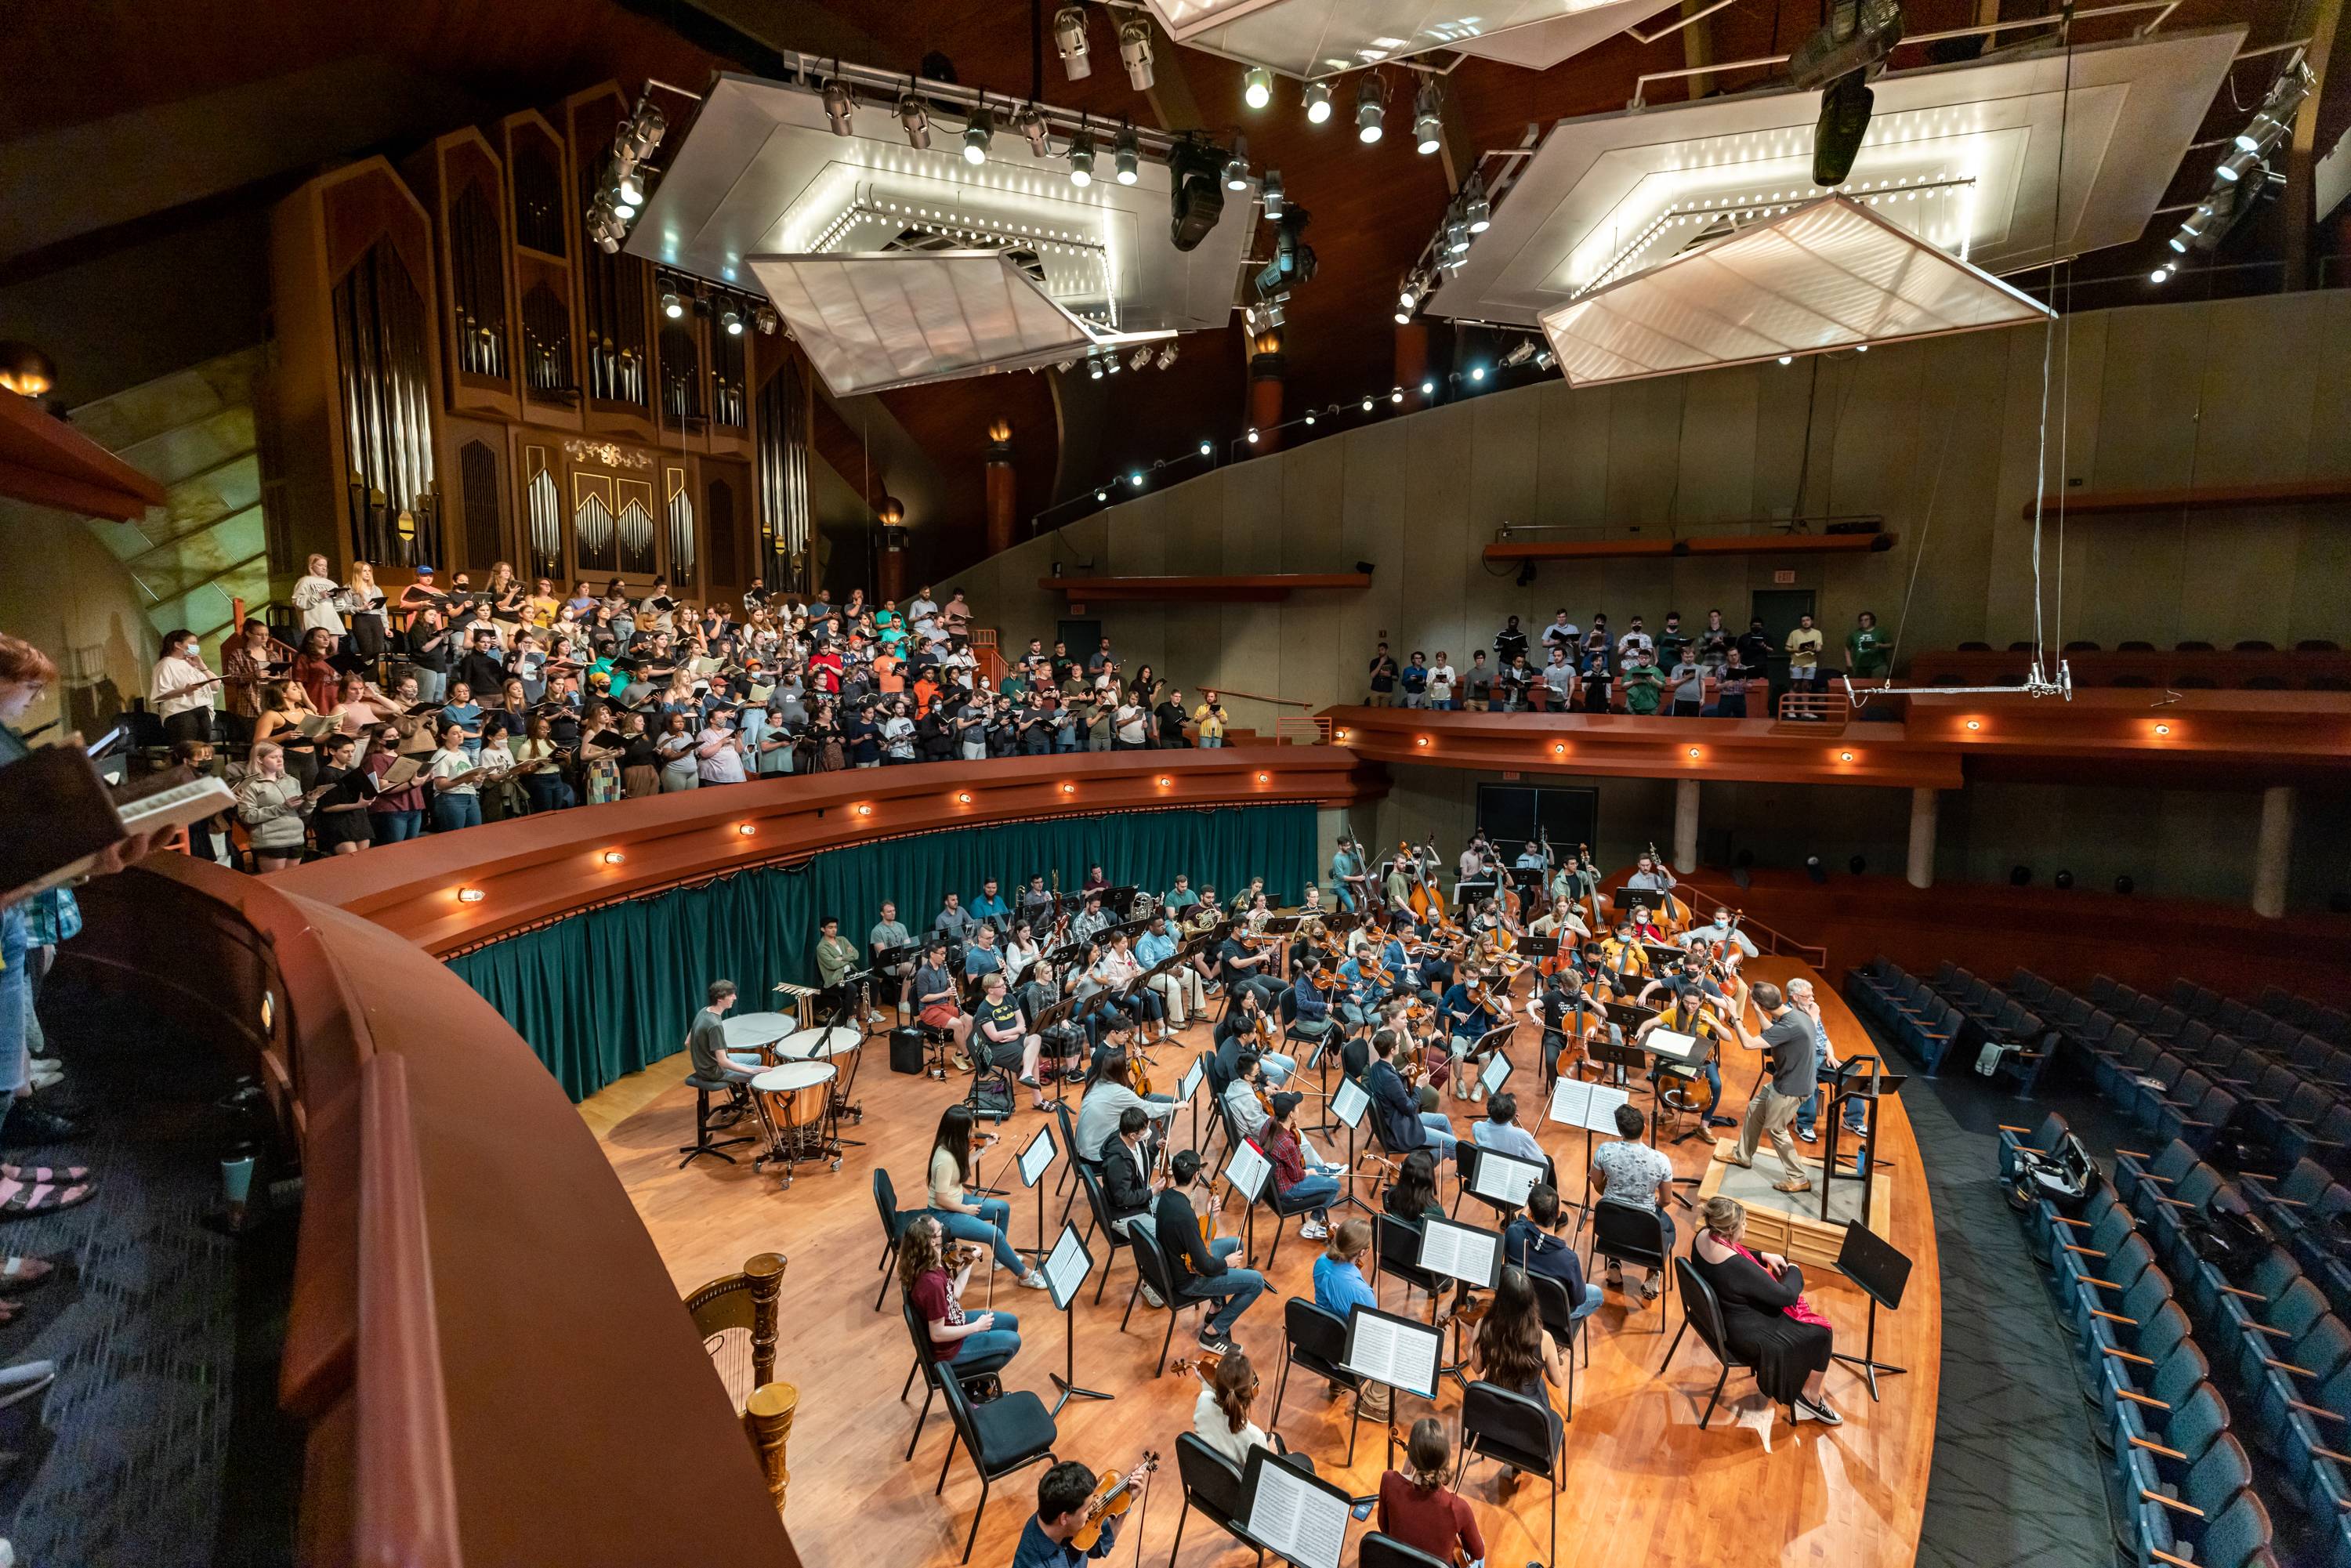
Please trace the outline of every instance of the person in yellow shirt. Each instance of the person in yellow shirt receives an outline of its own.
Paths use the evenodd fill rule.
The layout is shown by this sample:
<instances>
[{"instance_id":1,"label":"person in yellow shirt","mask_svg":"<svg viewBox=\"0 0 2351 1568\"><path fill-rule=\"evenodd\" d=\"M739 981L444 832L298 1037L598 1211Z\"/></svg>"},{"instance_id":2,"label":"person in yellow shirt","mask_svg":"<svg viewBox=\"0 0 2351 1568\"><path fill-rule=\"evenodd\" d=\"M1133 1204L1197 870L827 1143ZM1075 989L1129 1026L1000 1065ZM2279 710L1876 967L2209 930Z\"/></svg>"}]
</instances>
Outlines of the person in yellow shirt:
<instances>
[{"instance_id":1,"label":"person in yellow shirt","mask_svg":"<svg viewBox=\"0 0 2351 1568\"><path fill-rule=\"evenodd\" d=\"M1789 657L1789 678L1791 688L1822 689L1824 685L1820 673L1819 659L1823 644L1823 634L1815 627L1812 615L1801 615L1798 627L1787 634L1783 648Z\"/></svg>"},{"instance_id":2,"label":"person in yellow shirt","mask_svg":"<svg viewBox=\"0 0 2351 1568\"><path fill-rule=\"evenodd\" d=\"M1227 716L1215 690L1203 689L1201 701L1194 710L1193 716L1197 728L1198 746L1204 748L1223 747Z\"/></svg>"}]
</instances>

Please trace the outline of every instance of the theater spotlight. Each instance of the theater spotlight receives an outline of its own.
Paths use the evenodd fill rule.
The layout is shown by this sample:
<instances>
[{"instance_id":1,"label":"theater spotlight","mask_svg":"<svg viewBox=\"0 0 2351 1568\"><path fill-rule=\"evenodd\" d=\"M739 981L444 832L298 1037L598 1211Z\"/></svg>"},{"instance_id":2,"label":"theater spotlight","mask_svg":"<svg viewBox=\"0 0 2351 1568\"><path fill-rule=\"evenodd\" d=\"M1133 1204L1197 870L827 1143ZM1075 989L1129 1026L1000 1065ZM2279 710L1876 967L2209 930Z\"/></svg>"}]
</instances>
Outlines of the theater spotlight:
<instances>
[{"instance_id":1,"label":"theater spotlight","mask_svg":"<svg viewBox=\"0 0 2351 1568\"><path fill-rule=\"evenodd\" d=\"M1356 117L1359 141L1366 144L1376 143L1383 136L1384 82L1376 71L1364 76L1358 89Z\"/></svg>"},{"instance_id":2,"label":"theater spotlight","mask_svg":"<svg viewBox=\"0 0 2351 1568\"><path fill-rule=\"evenodd\" d=\"M738 308L731 304L723 308L718 314L718 321L729 337L741 336L743 329L742 316Z\"/></svg>"},{"instance_id":3,"label":"theater spotlight","mask_svg":"<svg viewBox=\"0 0 2351 1568\"><path fill-rule=\"evenodd\" d=\"M1133 89L1139 92L1150 91L1155 80L1152 31L1149 22L1138 17L1131 19L1120 27L1118 37L1120 56Z\"/></svg>"},{"instance_id":4,"label":"theater spotlight","mask_svg":"<svg viewBox=\"0 0 2351 1568\"><path fill-rule=\"evenodd\" d=\"M1134 185L1139 180L1139 146L1136 133L1131 125L1122 129L1114 142L1114 170L1116 182L1123 185Z\"/></svg>"},{"instance_id":5,"label":"theater spotlight","mask_svg":"<svg viewBox=\"0 0 2351 1568\"><path fill-rule=\"evenodd\" d=\"M1095 155L1093 139L1090 132L1081 127L1071 138L1068 152L1071 183L1081 188L1091 185Z\"/></svg>"},{"instance_id":6,"label":"theater spotlight","mask_svg":"<svg viewBox=\"0 0 2351 1568\"><path fill-rule=\"evenodd\" d=\"M1423 155L1431 155L1437 152L1441 143L1441 123L1437 86L1434 77L1424 77L1416 94L1415 135L1416 152Z\"/></svg>"},{"instance_id":7,"label":"theater spotlight","mask_svg":"<svg viewBox=\"0 0 2351 1568\"><path fill-rule=\"evenodd\" d=\"M1272 91L1272 74L1266 67L1250 67L1245 74L1244 101L1251 110L1261 110L1270 103Z\"/></svg>"},{"instance_id":8,"label":"theater spotlight","mask_svg":"<svg viewBox=\"0 0 2351 1568\"><path fill-rule=\"evenodd\" d=\"M1815 883L1824 884L1828 880L1828 873L1819 855L1807 856L1805 866L1808 876Z\"/></svg>"},{"instance_id":9,"label":"theater spotlight","mask_svg":"<svg viewBox=\"0 0 2351 1568\"><path fill-rule=\"evenodd\" d=\"M963 135L963 158L967 163L976 166L985 162L992 145L994 128L993 111L983 104L973 110Z\"/></svg>"},{"instance_id":10,"label":"theater spotlight","mask_svg":"<svg viewBox=\"0 0 2351 1568\"><path fill-rule=\"evenodd\" d=\"M1053 28L1056 46L1067 77L1071 80L1081 79L1091 75L1086 11L1081 5L1071 5L1063 7L1055 14Z\"/></svg>"},{"instance_id":11,"label":"theater spotlight","mask_svg":"<svg viewBox=\"0 0 2351 1568\"><path fill-rule=\"evenodd\" d=\"M837 78L827 84L822 92L822 103L833 133L844 137L852 134L853 95L846 83Z\"/></svg>"},{"instance_id":12,"label":"theater spotlight","mask_svg":"<svg viewBox=\"0 0 2351 1568\"><path fill-rule=\"evenodd\" d=\"M673 319L681 319L684 313L684 308L679 296L674 288L665 288L661 295L661 307L664 316Z\"/></svg>"},{"instance_id":13,"label":"theater spotlight","mask_svg":"<svg viewBox=\"0 0 2351 1568\"><path fill-rule=\"evenodd\" d=\"M1249 184L1249 164L1246 137L1236 134L1233 152L1225 163L1223 172L1226 189L1238 193L1246 191Z\"/></svg>"},{"instance_id":14,"label":"theater spotlight","mask_svg":"<svg viewBox=\"0 0 2351 1568\"><path fill-rule=\"evenodd\" d=\"M1179 252L1189 252L1196 248L1215 228L1221 216L1225 194L1220 181L1226 160L1217 148L1196 136L1188 136L1176 143L1168 154L1171 181L1171 242Z\"/></svg>"},{"instance_id":15,"label":"theater spotlight","mask_svg":"<svg viewBox=\"0 0 2351 1568\"><path fill-rule=\"evenodd\" d=\"M1267 218L1278 221L1284 215L1286 198L1280 172L1270 168L1262 178L1261 190L1264 214Z\"/></svg>"},{"instance_id":16,"label":"theater spotlight","mask_svg":"<svg viewBox=\"0 0 2351 1568\"><path fill-rule=\"evenodd\" d=\"M1468 232L1473 235L1486 232L1490 226L1490 201L1485 191L1481 175L1473 171L1463 189L1461 196L1462 213Z\"/></svg>"},{"instance_id":17,"label":"theater spotlight","mask_svg":"<svg viewBox=\"0 0 2351 1568\"><path fill-rule=\"evenodd\" d=\"M1834 79L1823 90L1816 124L1812 174L1814 184L1832 189L1846 181L1867 132L1874 99L1861 70Z\"/></svg>"},{"instance_id":18,"label":"theater spotlight","mask_svg":"<svg viewBox=\"0 0 2351 1568\"><path fill-rule=\"evenodd\" d=\"M1315 81L1306 84L1301 97L1306 118L1310 123L1319 125L1328 121L1332 114L1332 91L1327 82Z\"/></svg>"},{"instance_id":19,"label":"theater spotlight","mask_svg":"<svg viewBox=\"0 0 2351 1568\"><path fill-rule=\"evenodd\" d=\"M771 308L762 305L755 309L754 318L756 329L761 336L775 336L779 327L779 318Z\"/></svg>"},{"instance_id":20,"label":"theater spotlight","mask_svg":"<svg viewBox=\"0 0 2351 1568\"><path fill-rule=\"evenodd\" d=\"M899 100L898 115L910 145L916 150L928 150L930 144L928 118L925 99L910 91Z\"/></svg>"},{"instance_id":21,"label":"theater spotlight","mask_svg":"<svg viewBox=\"0 0 2351 1568\"><path fill-rule=\"evenodd\" d=\"M1051 155L1049 128L1040 107L1032 102L1016 113L1014 126L1029 144L1034 158L1042 159Z\"/></svg>"}]
</instances>

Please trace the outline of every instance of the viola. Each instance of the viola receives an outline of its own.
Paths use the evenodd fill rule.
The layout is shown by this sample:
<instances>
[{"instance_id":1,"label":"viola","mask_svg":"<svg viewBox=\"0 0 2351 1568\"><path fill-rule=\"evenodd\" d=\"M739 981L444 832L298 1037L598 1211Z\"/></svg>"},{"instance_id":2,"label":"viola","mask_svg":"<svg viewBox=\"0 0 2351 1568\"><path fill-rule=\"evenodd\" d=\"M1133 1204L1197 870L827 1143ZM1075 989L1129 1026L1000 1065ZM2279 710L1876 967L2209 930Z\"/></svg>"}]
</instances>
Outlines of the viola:
<instances>
[{"instance_id":1,"label":"viola","mask_svg":"<svg viewBox=\"0 0 2351 1568\"><path fill-rule=\"evenodd\" d=\"M1144 1477L1158 1467L1159 1456L1155 1451L1146 1450L1141 1461L1131 1470L1123 1474L1113 1471L1102 1471L1095 1490L1080 1514L1080 1522L1069 1538L1070 1543L1084 1552L1091 1552L1107 1522L1128 1512Z\"/></svg>"},{"instance_id":2,"label":"viola","mask_svg":"<svg viewBox=\"0 0 2351 1568\"><path fill-rule=\"evenodd\" d=\"M1214 1351L1203 1351L1194 1355L1178 1358L1168 1366L1169 1375L1177 1375L1196 1371L1204 1382L1212 1381L1221 1366L1222 1353Z\"/></svg>"}]
</instances>

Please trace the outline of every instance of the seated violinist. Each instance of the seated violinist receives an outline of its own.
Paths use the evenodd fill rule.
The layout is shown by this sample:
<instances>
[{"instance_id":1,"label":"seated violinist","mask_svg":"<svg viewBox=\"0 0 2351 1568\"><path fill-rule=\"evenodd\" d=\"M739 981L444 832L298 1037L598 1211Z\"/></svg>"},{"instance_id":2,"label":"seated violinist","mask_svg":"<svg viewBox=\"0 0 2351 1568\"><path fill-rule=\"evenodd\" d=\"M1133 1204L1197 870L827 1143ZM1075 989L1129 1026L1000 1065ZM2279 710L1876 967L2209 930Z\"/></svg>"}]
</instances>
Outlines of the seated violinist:
<instances>
[{"instance_id":1,"label":"seated violinist","mask_svg":"<svg viewBox=\"0 0 2351 1568\"><path fill-rule=\"evenodd\" d=\"M1280 1086L1297 1071L1297 1062L1290 1055L1267 1049L1278 1037L1272 1015L1262 1008L1254 992L1241 991L1238 1005L1229 1009L1214 1034L1219 1074L1228 1082L1235 1077L1243 1053L1254 1053L1259 1058L1269 1089Z\"/></svg>"},{"instance_id":2,"label":"seated violinist","mask_svg":"<svg viewBox=\"0 0 2351 1568\"><path fill-rule=\"evenodd\" d=\"M1052 1465L1039 1481L1037 1511L1025 1522L1010 1568L1081 1568L1091 1560L1105 1559L1113 1549L1120 1518L1114 1514L1102 1520L1099 1537L1089 1550L1077 1547L1070 1539L1084 1524L1087 1510L1097 1484L1094 1472L1085 1465L1066 1461Z\"/></svg>"}]
</instances>

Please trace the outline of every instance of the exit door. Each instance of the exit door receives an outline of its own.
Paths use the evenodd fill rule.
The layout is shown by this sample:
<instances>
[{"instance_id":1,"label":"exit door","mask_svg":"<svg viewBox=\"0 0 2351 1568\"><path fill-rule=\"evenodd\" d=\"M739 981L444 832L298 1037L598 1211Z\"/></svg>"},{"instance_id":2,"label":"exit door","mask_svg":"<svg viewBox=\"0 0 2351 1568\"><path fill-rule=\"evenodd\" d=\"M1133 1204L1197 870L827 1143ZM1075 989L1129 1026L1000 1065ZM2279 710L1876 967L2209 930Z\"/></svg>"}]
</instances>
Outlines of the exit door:
<instances>
[{"instance_id":1,"label":"exit door","mask_svg":"<svg viewBox=\"0 0 2351 1568\"><path fill-rule=\"evenodd\" d=\"M1784 689L1788 680L1788 660L1784 651L1786 636L1797 628L1801 616L1816 615L1814 591L1801 589L1771 589L1752 591L1750 615L1762 621L1764 632L1772 651L1769 663L1770 675L1775 690Z\"/></svg>"}]
</instances>

